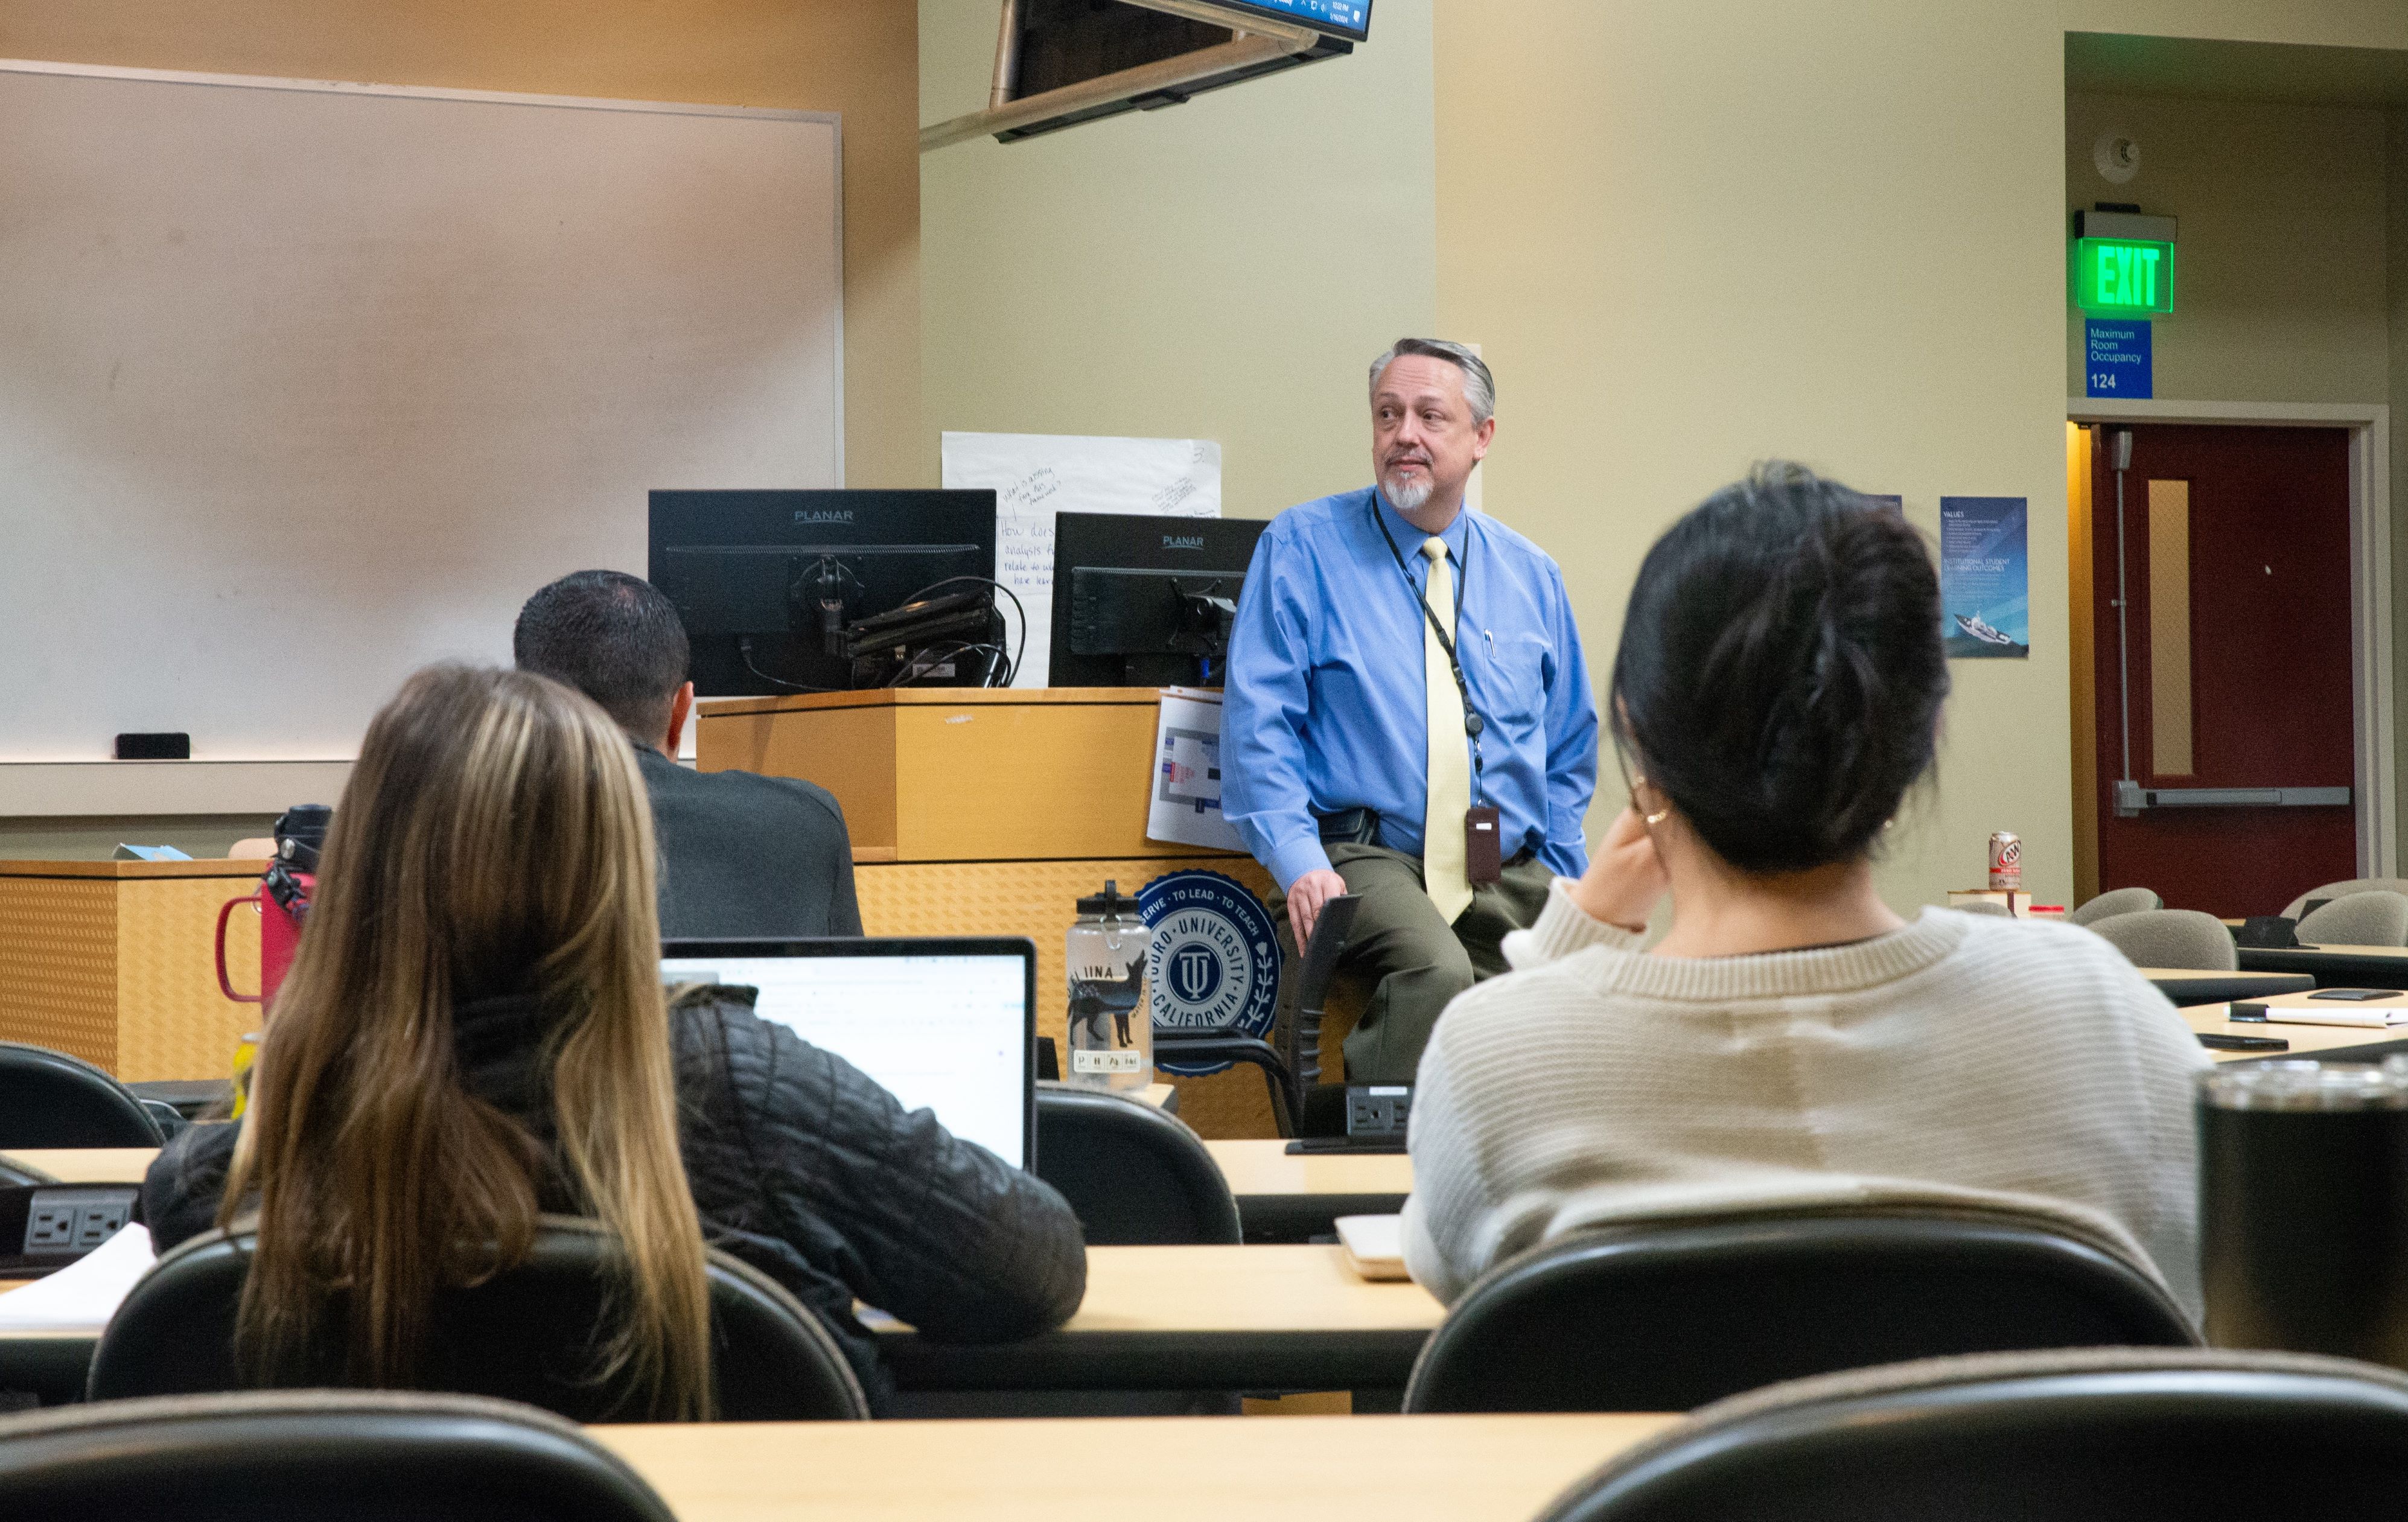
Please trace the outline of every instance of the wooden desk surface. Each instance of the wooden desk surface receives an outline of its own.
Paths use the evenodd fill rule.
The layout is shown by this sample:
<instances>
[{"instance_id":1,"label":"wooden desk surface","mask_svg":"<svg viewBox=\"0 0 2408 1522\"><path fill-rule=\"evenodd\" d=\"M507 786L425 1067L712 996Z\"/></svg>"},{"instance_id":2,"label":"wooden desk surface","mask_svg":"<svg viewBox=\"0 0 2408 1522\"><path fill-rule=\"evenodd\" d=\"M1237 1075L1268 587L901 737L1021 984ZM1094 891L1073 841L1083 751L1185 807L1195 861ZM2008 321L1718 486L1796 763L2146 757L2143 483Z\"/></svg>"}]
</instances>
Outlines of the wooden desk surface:
<instances>
[{"instance_id":1,"label":"wooden desk surface","mask_svg":"<svg viewBox=\"0 0 2408 1522\"><path fill-rule=\"evenodd\" d=\"M1443 1316L1440 1302L1410 1282L1372 1283L1354 1275L1334 1245L1264 1244L1185 1247L1090 1247L1086 1295L1078 1313L1060 1329L1016 1343L985 1345L932 1343L897 1328L881 1328L881 1354L904 1390L1401 1390L1428 1335Z\"/></svg>"},{"instance_id":2,"label":"wooden desk surface","mask_svg":"<svg viewBox=\"0 0 2408 1522\"><path fill-rule=\"evenodd\" d=\"M1411 1282L1367 1282L1349 1271L1336 1245L1089 1247L1087 1290L1078 1314L1050 1339L1133 1334L1222 1335L1427 1331L1440 1321L1444 1309L1425 1290ZM883 1335L906 1336L909 1329L892 1323L880 1327Z\"/></svg>"},{"instance_id":3,"label":"wooden desk surface","mask_svg":"<svg viewBox=\"0 0 2408 1522\"><path fill-rule=\"evenodd\" d=\"M2389 1027L2348 1027L2229 1021L2228 1004L2209 1004L2178 1011L2196 1032L2276 1038L2291 1043L2285 1052L2210 1051L2216 1062L2293 1056L2311 1056L2337 1049L2362 1047L2388 1041L2408 1041L2408 1026ZM2286 994L2259 1000L2273 1011L2291 1006L2316 1009L2408 1006L2408 994L2397 994L2386 999L2366 1001L2363 1005L2313 999L2307 994Z\"/></svg>"},{"instance_id":4,"label":"wooden desk surface","mask_svg":"<svg viewBox=\"0 0 2408 1522\"><path fill-rule=\"evenodd\" d=\"M1367 1282L1346 1267L1338 1245L1090 1247L1086 1294L1079 1311L1056 1336L1088 1333L1261 1333L1429 1330L1440 1321L1444 1308L1421 1286L1406 1281Z\"/></svg>"},{"instance_id":5,"label":"wooden desk surface","mask_svg":"<svg viewBox=\"0 0 2408 1522\"><path fill-rule=\"evenodd\" d=\"M118 1149L28 1149L0 1154L0 1159L22 1164L63 1184L140 1184L158 1150L150 1148L122 1148Z\"/></svg>"},{"instance_id":6,"label":"wooden desk surface","mask_svg":"<svg viewBox=\"0 0 2408 1522\"><path fill-rule=\"evenodd\" d=\"M2260 981L2280 982L2294 975L2281 972L2240 970L2232 971L2207 971L2196 969L2141 968L2140 972L2152 982L2176 982L2193 979L2220 979L2245 982Z\"/></svg>"},{"instance_id":7,"label":"wooden desk surface","mask_svg":"<svg viewBox=\"0 0 2408 1522\"><path fill-rule=\"evenodd\" d=\"M1412 1189L1412 1159L1405 1154L1338 1154L1287 1155L1283 1140L1223 1140L1205 1142L1235 1195L1241 1197L1330 1195L1406 1195Z\"/></svg>"},{"instance_id":8,"label":"wooden desk surface","mask_svg":"<svg viewBox=\"0 0 2408 1522\"><path fill-rule=\"evenodd\" d=\"M1111 1422L1037 1420L619 1427L594 1427L591 1434L638 1470L683 1522L766 1522L771 1518L948 1522L970 1515L1044 1522L1120 1522L1137 1510L1154 1522L1326 1522L1343 1515L1398 1522L1522 1522L1606 1459L1681 1419L1655 1414L1115 1418ZM1061 1461L1092 1451L1096 1462Z\"/></svg>"}]
</instances>

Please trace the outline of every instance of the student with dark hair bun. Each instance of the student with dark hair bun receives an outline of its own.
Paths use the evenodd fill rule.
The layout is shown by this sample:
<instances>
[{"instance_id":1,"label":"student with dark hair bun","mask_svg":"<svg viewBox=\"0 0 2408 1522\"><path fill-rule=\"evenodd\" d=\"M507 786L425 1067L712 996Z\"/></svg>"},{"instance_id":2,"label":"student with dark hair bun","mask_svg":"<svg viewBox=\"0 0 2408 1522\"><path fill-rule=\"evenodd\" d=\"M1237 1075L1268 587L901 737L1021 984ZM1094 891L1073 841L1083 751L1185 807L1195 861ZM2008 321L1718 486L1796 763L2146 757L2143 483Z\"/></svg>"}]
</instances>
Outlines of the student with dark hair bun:
<instances>
[{"instance_id":1,"label":"student with dark hair bun","mask_svg":"<svg viewBox=\"0 0 2408 1522\"><path fill-rule=\"evenodd\" d=\"M1582 1226L1735 1209L1924 1200L1992 1203L2054 1216L2152 1269L2199 1314L2191 1078L2209 1059L2172 1008L2108 944L2080 928L1928 910L1905 922L1877 894L1870 867L1885 828L1931 763L1948 683L1936 575L1923 541L1900 516L1798 466L1773 463L1713 495L1675 524L1648 553L1630 599L1612 674L1610 720L1630 793L1580 880L1556 878L1538 923L1504 943L1512 970L1454 999L1422 1057L1411 1135L1416 1186L1406 1211L1407 1261L1415 1278L1447 1300L1501 1259ZM1653 950L1641 949L1652 911L1669 891L1672 925Z\"/></svg>"}]
</instances>

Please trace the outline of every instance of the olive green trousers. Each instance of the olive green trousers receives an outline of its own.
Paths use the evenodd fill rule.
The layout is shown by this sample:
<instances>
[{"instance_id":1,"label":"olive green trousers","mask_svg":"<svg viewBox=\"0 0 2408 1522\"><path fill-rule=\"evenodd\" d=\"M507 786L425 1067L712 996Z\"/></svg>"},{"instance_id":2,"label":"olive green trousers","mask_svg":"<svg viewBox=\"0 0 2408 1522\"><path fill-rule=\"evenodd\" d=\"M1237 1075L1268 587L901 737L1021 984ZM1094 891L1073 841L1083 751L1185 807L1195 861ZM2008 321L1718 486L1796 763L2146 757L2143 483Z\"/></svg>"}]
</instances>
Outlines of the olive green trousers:
<instances>
[{"instance_id":1,"label":"olive green trousers","mask_svg":"<svg viewBox=\"0 0 2408 1522\"><path fill-rule=\"evenodd\" d=\"M1472 901L1450 926L1426 892L1420 857L1383 847L1332 841L1326 848L1331 863L1361 903L1342 966L1376 980L1367 1006L1343 1044L1346 1077L1351 1084L1411 1084L1432 1029L1450 1000L1476 982L1506 970L1499 944L1506 934L1535 923L1555 873L1535 859L1505 867L1498 883L1476 886ZM1283 895L1273 894L1271 903L1283 950L1293 967L1296 949ZM1281 1018L1293 1018L1294 985L1283 990Z\"/></svg>"}]
</instances>

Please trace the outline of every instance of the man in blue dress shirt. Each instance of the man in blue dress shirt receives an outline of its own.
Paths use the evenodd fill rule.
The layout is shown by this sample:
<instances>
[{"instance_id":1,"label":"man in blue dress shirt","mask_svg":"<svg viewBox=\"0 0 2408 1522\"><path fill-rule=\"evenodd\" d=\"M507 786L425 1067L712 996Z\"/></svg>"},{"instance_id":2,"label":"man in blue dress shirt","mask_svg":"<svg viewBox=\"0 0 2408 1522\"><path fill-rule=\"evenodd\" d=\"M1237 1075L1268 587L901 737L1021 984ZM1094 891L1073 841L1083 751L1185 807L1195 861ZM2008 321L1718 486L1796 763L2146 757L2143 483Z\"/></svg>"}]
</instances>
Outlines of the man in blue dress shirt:
<instances>
[{"instance_id":1,"label":"man in blue dress shirt","mask_svg":"<svg viewBox=\"0 0 2408 1522\"><path fill-rule=\"evenodd\" d=\"M1465 484L1494 437L1494 382L1480 357L1454 343L1404 338L1371 366L1374 485L1299 505L1279 515L1262 535L1246 578L1228 653L1223 722L1224 812L1279 884L1297 944L1309 940L1323 904L1349 891L1362 897L1347 960L1378 978L1368 1007L1343 1046L1350 1083L1411 1083L1431 1027L1455 994L1502 969L1501 937L1536 920L1553 875L1578 877L1586 867L1583 823L1595 785L1598 721L1560 569L1524 537L1464 505Z\"/></svg>"}]
</instances>

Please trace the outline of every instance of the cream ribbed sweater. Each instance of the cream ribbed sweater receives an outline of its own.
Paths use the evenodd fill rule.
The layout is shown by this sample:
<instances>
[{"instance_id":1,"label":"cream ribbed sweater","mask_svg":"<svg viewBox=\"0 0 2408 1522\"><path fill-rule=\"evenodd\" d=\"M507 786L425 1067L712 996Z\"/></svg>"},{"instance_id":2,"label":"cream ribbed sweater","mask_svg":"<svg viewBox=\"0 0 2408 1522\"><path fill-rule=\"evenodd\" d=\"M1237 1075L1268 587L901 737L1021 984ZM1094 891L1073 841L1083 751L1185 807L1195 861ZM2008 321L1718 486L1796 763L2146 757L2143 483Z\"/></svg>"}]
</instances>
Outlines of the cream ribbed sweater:
<instances>
[{"instance_id":1,"label":"cream ribbed sweater","mask_svg":"<svg viewBox=\"0 0 2408 1522\"><path fill-rule=\"evenodd\" d=\"M1421 1063L1410 1133L1416 1187L1405 1210L1406 1258L1414 1278L1447 1301L1499 1260L1583 1225L1764 1205L1955 1197L2037 1208L2029 1196L2148 1256L2195 1319L2200 1314L2192 1078L2211 1061L2168 1002L2108 943L2079 928L1929 910L1901 930L1846 947L1710 959L1660 958L1640 953L1637 937L1588 918L1557 880L1538 924L1504 942L1513 970L1458 996L1438 1025Z\"/></svg>"}]
</instances>

